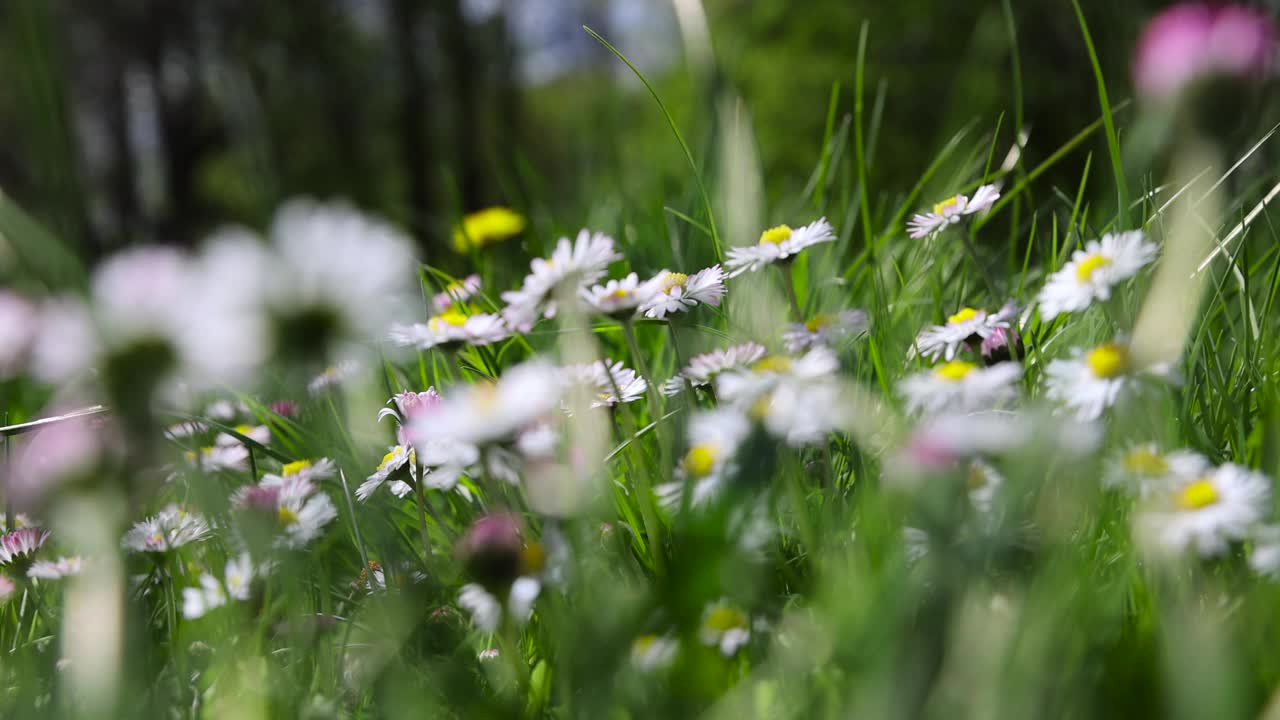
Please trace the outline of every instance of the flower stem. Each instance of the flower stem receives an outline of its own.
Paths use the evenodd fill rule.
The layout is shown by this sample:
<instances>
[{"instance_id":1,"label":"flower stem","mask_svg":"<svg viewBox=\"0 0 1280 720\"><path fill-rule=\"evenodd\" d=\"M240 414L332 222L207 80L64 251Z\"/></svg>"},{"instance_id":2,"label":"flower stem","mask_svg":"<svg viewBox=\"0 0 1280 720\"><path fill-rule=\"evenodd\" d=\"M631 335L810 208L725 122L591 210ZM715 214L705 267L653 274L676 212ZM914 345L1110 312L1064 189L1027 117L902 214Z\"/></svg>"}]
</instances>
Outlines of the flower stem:
<instances>
[{"instance_id":1,"label":"flower stem","mask_svg":"<svg viewBox=\"0 0 1280 720\"><path fill-rule=\"evenodd\" d=\"M420 535L423 547L424 557L424 567L426 567L431 556L430 543L425 510L426 502L425 493L423 487L423 476L425 473L425 468L419 468L419 474L414 484Z\"/></svg>"},{"instance_id":2,"label":"flower stem","mask_svg":"<svg viewBox=\"0 0 1280 720\"><path fill-rule=\"evenodd\" d=\"M628 319L622 322L623 335L637 370L646 380L646 397L651 421L655 426L656 441L659 445L660 461L660 473L664 473L668 467L667 456L667 447L661 423L661 410L652 377L649 373L635 336L632 320ZM661 573L664 567L661 528L656 516L655 507L656 500L648 474L643 472L634 475L644 530L649 542L649 547L655 571ZM611 372L605 372L612 382L616 384ZM615 389L616 396L621 399L620 393Z\"/></svg>"},{"instance_id":3,"label":"flower stem","mask_svg":"<svg viewBox=\"0 0 1280 720\"><path fill-rule=\"evenodd\" d=\"M783 283L790 305L795 322L804 323L804 318L798 298L796 293L792 276L792 270L790 264L782 264L777 266L783 278Z\"/></svg>"}]
</instances>

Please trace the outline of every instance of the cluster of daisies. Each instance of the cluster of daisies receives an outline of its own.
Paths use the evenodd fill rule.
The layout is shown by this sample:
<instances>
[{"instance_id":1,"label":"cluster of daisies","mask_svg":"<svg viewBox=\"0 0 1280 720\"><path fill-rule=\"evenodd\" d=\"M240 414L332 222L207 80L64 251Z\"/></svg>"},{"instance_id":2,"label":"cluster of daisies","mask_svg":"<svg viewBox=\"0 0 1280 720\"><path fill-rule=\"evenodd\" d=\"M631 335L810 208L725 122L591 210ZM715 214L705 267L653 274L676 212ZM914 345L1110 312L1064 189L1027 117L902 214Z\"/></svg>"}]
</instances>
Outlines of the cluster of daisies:
<instances>
[{"instance_id":1,"label":"cluster of daisies","mask_svg":"<svg viewBox=\"0 0 1280 720\"><path fill-rule=\"evenodd\" d=\"M443 525L437 507L467 508L451 521L468 527L453 548L468 576L455 601L488 634L529 621L543 589L570 582L564 567L569 547L548 518L586 505L582 497L619 487L639 506L643 534L654 544L673 519L724 504L755 470L742 460L754 443L814 456L857 423L860 392L841 372L847 349L869 331L869 316L857 308L804 316L789 277L796 257L837 237L828 221L766 229L755 243L728 249L724 262L687 273L671 270L609 278L610 268L624 259L611 236L588 230L558 241L549 257L534 259L522 281L493 304L478 273L447 284L429 299L425 322L404 321L414 284L411 244L397 230L344 206L295 201L280 210L265 240L239 228L220 231L196 254L157 248L132 249L107 261L93 276L89 301L61 298L38 303L0 293L0 374L75 384L92 399L119 399L110 389L130 363L141 363L161 402L175 404L212 385L246 381L272 358L313 354L328 367L306 385L318 397L363 372L361 347L379 344L443 353L460 373L459 355L472 347L487 367L448 383L394 394L377 415L393 440L363 467L352 488L333 459L293 459L275 446L270 418L292 418L305 398L262 406L221 400L163 431L182 452L165 476L173 489L217 479L226 490L215 512L172 503L127 529L120 546L154 560L152 574L133 578L142 591L155 582L181 588L182 615L193 620L252 597L282 563L290 563L334 528L341 503L416 505L427 544L426 512ZM1052 401L1057 443L1093 448L1109 410L1149 385L1172 381L1173 368L1136 366L1122 332L1103 344L1040 363L1043 389L1028 386L1023 338L1036 317L1043 332L1064 316L1106 303L1157 257L1157 246L1136 230L1089 241L1047 279L1032 306L963 307L918 333L908 355L914 371L898 382L892 404L903 408L913 428L886 463L886 473L962 472L973 509L987 516L999 514L1005 485L999 469L1001 454L1028 443L1042 415L1027 402L1039 396ZM1280 526L1269 525L1270 480L1233 464L1214 467L1199 454L1140 444L1110 463L1107 482L1136 498L1135 535L1163 550L1217 556L1243 540L1255 542L1251 560L1261 572L1280 573ZM774 337L732 342L678 361L670 378L650 375L633 333L639 317L672 324L701 307L719 308L735 278L771 268L782 274L795 317ZM634 368L610 357L560 364L535 354L503 369L488 347L526 336L542 320L557 320L586 336L586 318L620 325ZM652 486L636 475L628 453L614 452L631 470L626 483L608 475L608 461L575 444L571 423L609 427L629 442L650 426L660 445L675 413L686 428ZM0 592L76 574L95 557L51 553L50 533L23 520L0 537ZM767 623L727 598L707 599L697 640L727 656L736 655ZM928 244L967 219L992 210L1001 194L986 184L969 196L955 195L909 221L908 236ZM454 234L455 249L471 252L524 229L523 218L499 207L466 218ZM60 437L58 474L86 473L104 458L111 443L68 426ZM655 627L635 639L631 658L640 669L669 665L681 649L675 628ZM741 547L757 547L776 533L765 501L729 513ZM390 569L362 557L358 588L387 589ZM928 534L908 528L908 557L928 552ZM494 503L533 509L519 514L493 508Z\"/></svg>"}]
</instances>

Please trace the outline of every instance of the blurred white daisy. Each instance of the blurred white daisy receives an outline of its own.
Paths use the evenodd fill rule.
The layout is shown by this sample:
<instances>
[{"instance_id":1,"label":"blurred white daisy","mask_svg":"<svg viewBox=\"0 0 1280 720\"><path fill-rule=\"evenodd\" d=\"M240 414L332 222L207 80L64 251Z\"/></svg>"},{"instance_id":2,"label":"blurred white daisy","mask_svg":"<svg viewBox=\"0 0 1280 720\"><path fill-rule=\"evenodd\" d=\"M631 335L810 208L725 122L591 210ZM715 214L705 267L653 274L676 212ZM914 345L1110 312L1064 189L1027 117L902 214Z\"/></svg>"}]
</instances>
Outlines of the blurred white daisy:
<instances>
[{"instance_id":1,"label":"blurred white daisy","mask_svg":"<svg viewBox=\"0 0 1280 720\"><path fill-rule=\"evenodd\" d=\"M560 370L540 360L534 360L509 368L495 381L482 381L460 388L448 396L432 411L412 420L409 425L413 440L450 439L478 446L510 440L520 430L534 423L558 407L563 384Z\"/></svg>"},{"instance_id":2,"label":"blurred white daisy","mask_svg":"<svg viewBox=\"0 0 1280 720\"><path fill-rule=\"evenodd\" d=\"M330 498L311 482L297 475L285 477L266 473L258 484L239 488L231 497L233 507L257 519L265 518L276 527L274 545L298 550L321 535L325 526L337 517L337 511Z\"/></svg>"},{"instance_id":3,"label":"blurred white daisy","mask_svg":"<svg viewBox=\"0 0 1280 720\"><path fill-rule=\"evenodd\" d=\"M1008 329L1015 310L1011 303L998 312L989 314L984 310L964 307L948 317L945 325L930 326L921 331L916 340L916 348L922 356L935 361L941 356L947 361L953 360L960 348L972 342L980 343L990 336L998 328Z\"/></svg>"},{"instance_id":4,"label":"blurred white daisy","mask_svg":"<svg viewBox=\"0 0 1280 720\"><path fill-rule=\"evenodd\" d=\"M511 585L505 605L481 585L474 583L465 584L459 591L458 604L471 613L474 624L484 632L495 632L498 628L504 613L508 613L516 623L522 625L528 620L532 612L533 604L541 590L541 584L537 579L525 576L517 578Z\"/></svg>"},{"instance_id":5,"label":"blurred white daisy","mask_svg":"<svg viewBox=\"0 0 1280 720\"><path fill-rule=\"evenodd\" d=\"M226 470L238 471L247 469L250 452L248 448L242 444L215 444L210 446L201 447L198 451L187 451L184 456L188 463L198 467L201 471L211 473Z\"/></svg>"},{"instance_id":6,"label":"blurred white daisy","mask_svg":"<svg viewBox=\"0 0 1280 720\"><path fill-rule=\"evenodd\" d=\"M1098 419L1106 409L1116 404L1120 397L1136 380L1133 374L1128 348L1123 343L1111 342L1084 352L1076 350L1070 359L1056 359L1050 362L1046 369L1046 393L1048 397L1062 403L1074 412L1080 421L1086 422Z\"/></svg>"},{"instance_id":7,"label":"blurred white daisy","mask_svg":"<svg viewBox=\"0 0 1280 720\"><path fill-rule=\"evenodd\" d=\"M705 386L713 382L719 374L728 370L745 369L765 356L766 350L762 345L752 342L742 344L723 349L719 349L694 356L683 370L664 385L663 394L674 395L684 390L687 382L695 387Z\"/></svg>"},{"instance_id":8,"label":"blurred white daisy","mask_svg":"<svg viewBox=\"0 0 1280 720\"><path fill-rule=\"evenodd\" d=\"M1253 548L1249 556L1250 567L1256 572L1272 579L1280 579L1280 525L1271 524L1255 528L1252 534Z\"/></svg>"},{"instance_id":9,"label":"blurred white daisy","mask_svg":"<svg viewBox=\"0 0 1280 720\"><path fill-rule=\"evenodd\" d=\"M340 384L358 375L362 368L359 363L352 360L344 360L327 368L308 382L307 388L310 394L317 395L332 387Z\"/></svg>"},{"instance_id":10,"label":"blurred white daisy","mask_svg":"<svg viewBox=\"0 0 1280 720\"><path fill-rule=\"evenodd\" d=\"M333 477L336 471L336 466L333 460L326 458L322 458L316 461L304 459L283 464L280 475L284 477L295 477L310 482Z\"/></svg>"},{"instance_id":11,"label":"blurred white daisy","mask_svg":"<svg viewBox=\"0 0 1280 720\"><path fill-rule=\"evenodd\" d=\"M517 331L527 332L539 317L553 318L556 314L558 301L564 297L576 297L580 287L595 282L604 276L610 263L623 257L615 250L613 237L583 229L572 242L567 238L560 238L551 257L547 259L538 258L531 261L531 271L518 290L502 293L502 299L508 304L502 314L508 325Z\"/></svg>"},{"instance_id":12,"label":"blurred white daisy","mask_svg":"<svg viewBox=\"0 0 1280 720\"><path fill-rule=\"evenodd\" d=\"M252 580L254 575L254 568L249 555L245 553L235 558L228 558L224 570L225 582L221 584L213 574L203 573L199 579L199 587L183 589L183 614L186 619L196 619L227 603L228 597L241 601L248 600Z\"/></svg>"},{"instance_id":13,"label":"blurred white daisy","mask_svg":"<svg viewBox=\"0 0 1280 720\"><path fill-rule=\"evenodd\" d=\"M1245 539L1254 526L1261 522L1270 510L1271 482L1265 475L1239 465L1224 464L1198 477L1181 478L1153 500L1135 519L1139 537L1158 550L1177 553L1191 550L1202 556L1220 555L1228 550L1232 542Z\"/></svg>"},{"instance_id":14,"label":"blurred white daisy","mask_svg":"<svg viewBox=\"0 0 1280 720\"><path fill-rule=\"evenodd\" d=\"M990 464L982 460L975 459L970 462L965 470L965 481L969 499L973 507L981 513L988 514L992 512L995 500L1004 482L1004 477Z\"/></svg>"},{"instance_id":15,"label":"blurred white daisy","mask_svg":"<svg viewBox=\"0 0 1280 720\"><path fill-rule=\"evenodd\" d=\"M1188 450L1178 450L1163 452L1153 442L1133 446L1111 457L1104 467L1103 483L1107 486L1135 492L1142 497L1148 497L1153 494L1167 490L1170 485L1186 479L1198 477L1210 468L1208 459L1198 453Z\"/></svg>"},{"instance_id":16,"label":"blurred white daisy","mask_svg":"<svg viewBox=\"0 0 1280 720\"><path fill-rule=\"evenodd\" d=\"M728 277L735 277L746 272L754 272L772 263L788 260L813 245L835 241L836 236L832 227L824 217L807 225L794 229L786 225L781 225L765 230L756 244L729 248L725 267L728 271Z\"/></svg>"},{"instance_id":17,"label":"blurred white daisy","mask_svg":"<svg viewBox=\"0 0 1280 720\"><path fill-rule=\"evenodd\" d=\"M268 274L264 288L269 308L283 333L281 341L325 345L329 339L374 340L380 337L417 291L413 243L406 235L379 218L365 214L343 202L322 202L301 198L290 200L277 210L270 229L271 252L262 271Z\"/></svg>"},{"instance_id":18,"label":"blurred white daisy","mask_svg":"<svg viewBox=\"0 0 1280 720\"><path fill-rule=\"evenodd\" d=\"M626 367L620 362L613 362L603 359L595 362L566 366L563 370L565 381L570 388L577 387L585 388L591 398L591 407L612 407L618 404L630 403L643 398L648 387L645 379L637 374L635 370Z\"/></svg>"},{"instance_id":19,"label":"blurred white daisy","mask_svg":"<svg viewBox=\"0 0 1280 720\"><path fill-rule=\"evenodd\" d=\"M36 551L40 549L49 538L49 532L37 527L24 527L0 536L0 567L5 567L24 564L30 560Z\"/></svg>"},{"instance_id":20,"label":"blurred white daisy","mask_svg":"<svg viewBox=\"0 0 1280 720\"><path fill-rule=\"evenodd\" d=\"M719 306L726 291L724 282L726 275L720 265L715 265L691 275L663 270L651 280L652 293L648 300L643 303L639 310L647 317L661 319L670 314L688 311L700 304Z\"/></svg>"},{"instance_id":21,"label":"blurred white daisy","mask_svg":"<svg viewBox=\"0 0 1280 720\"><path fill-rule=\"evenodd\" d=\"M475 273L461 280L449 283L441 292L433 296L432 303L437 313L444 313L451 307L466 305L472 298L479 294L482 284L481 277Z\"/></svg>"},{"instance_id":22,"label":"blurred white daisy","mask_svg":"<svg viewBox=\"0 0 1280 720\"><path fill-rule=\"evenodd\" d=\"M971 362L952 360L929 371L908 376L898 384L909 410L931 413L950 412L970 412L991 409L1013 400L1017 395L1017 383L1023 371L1019 364L1006 362L983 368Z\"/></svg>"},{"instance_id":23,"label":"blurred white daisy","mask_svg":"<svg viewBox=\"0 0 1280 720\"><path fill-rule=\"evenodd\" d=\"M817 314L804 323L791 324L783 334L784 348L791 353L800 353L816 346L832 347L844 338L864 332L869 328L867 312L860 310L849 310L834 314Z\"/></svg>"},{"instance_id":24,"label":"blurred white daisy","mask_svg":"<svg viewBox=\"0 0 1280 720\"><path fill-rule=\"evenodd\" d=\"M716 393L721 400L747 408L785 381L807 382L830 377L839 370L839 361L833 350L817 345L804 354L794 358L780 355L766 356L752 363L745 369L724 370L716 375Z\"/></svg>"},{"instance_id":25,"label":"blurred white daisy","mask_svg":"<svg viewBox=\"0 0 1280 720\"><path fill-rule=\"evenodd\" d=\"M41 305L38 330L32 341L29 354L29 368L32 375L45 382L58 384L70 382L90 368L101 352L101 342L91 314L85 303L77 297L61 296L46 301Z\"/></svg>"},{"instance_id":26,"label":"blurred white daisy","mask_svg":"<svg viewBox=\"0 0 1280 720\"><path fill-rule=\"evenodd\" d=\"M264 446L269 443L271 438L271 432L269 427L265 425L251 426L244 423L233 427L234 432ZM237 436L224 432L218 434L215 438L215 444L221 446L229 446L240 445L243 441Z\"/></svg>"},{"instance_id":27,"label":"blurred white daisy","mask_svg":"<svg viewBox=\"0 0 1280 720\"><path fill-rule=\"evenodd\" d=\"M355 491L355 497L363 503L384 484L390 482L388 489L397 497L406 497L412 490L412 486L402 480L392 478L403 469L405 474L416 481L417 471L416 454L411 446L402 444L390 447L375 470Z\"/></svg>"},{"instance_id":28,"label":"blurred white daisy","mask_svg":"<svg viewBox=\"0 0 1280 720\"><path fill-rule=\"evenodd\" d=\"M488 345L506 338L511 334L505 322L500 315L476 312L467 314L457 307L451 307L440 314L432 317L425 323L417 323L409 325L394 324L388 333L388 340L394 345L425 350L437 347L455 348L463 344L478 346Z\"/></svg>"},{"instance_id":29,"label":"blurred white daisy","mask_svg":"<svg viewBox=\"0 0 1280 720\"><path fill-rule=\"evenodd\" d=\"M638 310L655 293L655 287L650 283L641 283L636 273L632 272L622 279L612 279L601 285L580 288L579 295L588 307L601 314L618 318L634 315Z\"/></svg>"},{"instance_id":30,"label":"blurred white daisy","mask_svg":"<svg viewBox=\"0 0 1280 720\"><path fill-rule=\"evenodd\" d=\"M1083 250L1074 251L1071 260L1049 278L1038 296L1041 317L1048 321L1060 314L1079 311L1087 308L1096 300L1108 300L1115 285L1133 276L1143 267L1151 263L1158 253L1157 245L1148 241L1143 231L1130 231L1117 234L1106 234L1099 240L1089 241Z\"/></svg>"},{"instance_id":31,"label":"blurred white daisy","mask_svg":"<svg viewBox=\"0 0 1280 720\"><path fill-rule=\"evenodd\" d=\"M991 208L1001 194L995 185L983 185L978 188L972 198L959 194L935 204L931 212L914 215L908 224L908 237L917 239L935 236L951 225L959 223L964 217L983 212Z\"/></svg>"},{"instance_id":32,"label":"blurred white daisy","mask_svg":"<svg viewBox=\"0 0 1280 720\"><path fill-rule=\"evenodd\" d=\"M704 610L699 630L699 640L705 645L718 648L724 657L732 657L750 641L751 631L750 617L735 606L722 599L707 606Z\"/></svg>"},{"instance_id":33,"label":"blurred white daisy","mask_svg":"<svg viewBox=\"0 0 1280 720\"><path fill-rule=\"evenodd\" d=\"M27 573L29 577L38 579L55 580L80 574L84 560L79 556L71 556L69 557L61 557L52 561L37 561L32 564Z\"/></svg>"},{"instance_id":34,"label":"blurred white daisy","mask_svg":"<svg viewBox=\"0 0 1280 720\"><path fill-rule=\"evenodd\" d=\"M718 408L714 410L696 412L690 417L688 431L688 450L676 470L675 481L658 485L654 490L661 505L672 513L680 510L687 484L692 483L688 490L690 507L700 507L715 498L722 489L724 481L736 471L734 463L739 447L750 431L750 422L742 413L728 408Z\"/></svg>"},{"instance_id":35,"label":"blurred white daisy","mask_svg":"<svg viewBox=\"0 0 1280 720\"><path fill-rule=\"evenodd\" d=\"M638 637L633 641L631 651L631 662L638 670L649 671L669 667L674 660L679 648L679 643L675 638L663 635L647 634Z\"/></svg>"},{"instance_id":36,"label":"blurred white daisy","mask_svg":"<svg viewBox=\"0 0 1280 720\"><path fill-rule=\"evenodd\" d=\"M124 536L122 543L125 548L138 552L163 552L206 539L210 533L210 527L203 517L196 513L188 511L177 505L170 504L154 516L149 517L135 524Z\"/></svg>"}]
</instances>

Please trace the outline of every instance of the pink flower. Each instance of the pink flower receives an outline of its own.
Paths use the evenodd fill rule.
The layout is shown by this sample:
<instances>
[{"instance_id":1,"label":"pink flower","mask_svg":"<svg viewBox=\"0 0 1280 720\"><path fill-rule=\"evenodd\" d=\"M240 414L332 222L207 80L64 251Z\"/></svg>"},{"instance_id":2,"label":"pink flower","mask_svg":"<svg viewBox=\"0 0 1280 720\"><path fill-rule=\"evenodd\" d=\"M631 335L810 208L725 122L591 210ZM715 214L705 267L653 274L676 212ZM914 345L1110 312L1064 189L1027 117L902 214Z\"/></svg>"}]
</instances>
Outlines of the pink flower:
<instances>
[{"instance_id":1,"label":"pink flower","mask_svg":"<svg viewBox=\"0 0 1280 720\"><path fill-rule=\"evenodd\" d=\"M1276 68L1277 34L1272 18L1261 10L1241 5L1212 6L1201 3L1182 3L1166 9L1149 22L1137 44L1133 68L1134 81L1139 94L1150 99L1165 100L1174 98L1195 81L1215 75L1251 79L1263 79Z\"/></svg>"},{"instance_id":2,"label":"pink flower","mask_svg":"<svg viewBox=\"0 0 1280 720\"><path fill-rule=\"evenodd\" d=\"M7 566L23 563L30 560L31 556L46 542L49 536L49 532L37 527L26 527L10 533L0 536L0 565Z\"/></svg>"},{"instance_id":3,"label":"pink flower","mask_svg":"<svg viewBox=\"0 0 1280 720\"><path fill-rule=\"evenodd\" d=\"M394 401L404 422L419 416L437 406L440 402L440 398L433 387L423 392L405 391L394 396Z\"/></svg>"}]
</instances>

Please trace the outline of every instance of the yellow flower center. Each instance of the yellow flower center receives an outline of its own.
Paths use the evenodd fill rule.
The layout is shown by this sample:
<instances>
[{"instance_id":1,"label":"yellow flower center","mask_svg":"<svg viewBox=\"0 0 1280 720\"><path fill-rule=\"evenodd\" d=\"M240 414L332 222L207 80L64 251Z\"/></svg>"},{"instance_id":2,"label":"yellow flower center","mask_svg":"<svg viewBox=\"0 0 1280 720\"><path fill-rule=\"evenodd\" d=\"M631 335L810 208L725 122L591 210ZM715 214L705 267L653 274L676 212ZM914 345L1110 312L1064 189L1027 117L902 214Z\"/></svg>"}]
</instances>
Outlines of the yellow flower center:
<instances>
[{"instance_id":1,"label":"yellow flower center","mask_svg":"<svg viewBox=\"0 0 1280 720\"><path fill-rule=\"evenodd\" d=\"M752 365L752 370L759 372L782 373L790 370L792 363L789 358L780 356L770 356L761 359Z\"/></svg>"},{"instance_id":2,"label":"yellow flower center","mask_svg":"<svg viewBox=\"0 0 1280 720\"><path fill-rule=\"evenodd\" d=\"M771 407L772 401L772 395L766 394L756 400L752 405L748 413L751 418L758 421L764 420L767 416Z\"/></svg>"},{"instance_id":3,"label":"yellow flower center","mask_svg":"<svg viewBox=\"0 0 1280 720\"><path fill-rule=\"evenodd\" d=\"M944 214L948 210L958 205L962 196L957 195L937 203L936 203L933 209L935 214L940 215Z\"/></svg>"},{"instance_id":4,"label":"yellow flower center","mask_svg":"<svg viewBox=\"0 0 1280 720\"><path fill-rule=\"evenodd\" d=\"M242 435L248 435L252 433L254 429L252 426L245 424L239 424L234 427L234 430L238 433Z\"/></svg>"},{"instance_id":5,"label":"yellow flower center","mask_svg":"<svg viewBox=\"0 0 1280 720\"><path fill-rule=\"evenodd\" d=\"M688 280L688 276L682 273L670 272L663 278L661 285L661 289L663 293L668 293L676 287L682 287Z\"/></svg>"},{"instance_id":6,"label":"yellow flower center","mask_svg":"<svg viewBox=\"0 0 1280 720\"><path fill-rule=\"evenodd\" d=\"M468 316L455 308L451 308L443 313L434 317L429 320L429 327L434 331L438 332L442 330L446 327L458 327L462 326L466 323Z\"/></svg>"},{"instance_id":7,"label":"yellow flower center","mask_svg":"<svg viewBox=\"0 0 1280 720\"><path fill-rule=\"evenodd\" d=\"M792 234L792 229L788 226L784 224L767 229L761 235L759 244L781 244L790 238Z\"/></svg>"},{"instance_id":8,"label":"yellow flower center","mask_svg":"<svg viewBox=\"0 0 1280 720\"><path fill-rule=\"evenodd\" d=\"M987 486L989 482L988 474L984 468L976 463L971 463L966 474L966 485L970 491L974 491L979 490Z\"/></svg>"},{"instance_id":9,"label":"yellow flower center","mask_svg":"<svg viewBox=\"0 0 1280 720\"><path fill-rule=\"evenodd\" d=\"M704 627L713 631L724 632L729 630L746 626L746 618L743 613L735 609L727 607L718 607L709 613L703 623Z\"/></svg>"},{"instance_id":10,"label":"yellow flower center","mask_svg":"<svg viewBox=\"0 0 1280 720\"><path fill-rule=\"evenodd\" d=\"M657 642L658 637L652 634L648 634L636 638L633 643L634 651L640 654L646 654L652 646Z\"/></svg>"},{"instance_id":11,"label":"yellow flower center","mask_svg":"<svg viewBox=\"0 0 1280 720\"><path fill-rule=\"evenodd\" d=\"M1086 363L1094 375L1099 378L1107 379L1115 377L1121 374L1128 368L1128 356L1127 349L1119 344L1112 343L1092 349L1086 356Z\"/></svg>"},{"instance_id":12,"label":"yellow flower center","mask_svg":"<svg viewBox=\"0 0 1280 720\"><path fill-rule=\"evenodd\" d=\"M1124 457L1123 462L1125 469L1136 474L1151 476L1162 476L1168 471L1168 464L1164 458L1145 447L1140 447L1129 451Z\"/></svg>"},{"instance_id":13,"label":"yellow flower center","mask_svg":"<svg viewBox=\"0 0 1280 720\"><path fill-rule=\"evenodd\" d=\"M297 474L311 467L312 463L308 460L301 460L289 463L283 465L282 472L283 477Z\"/></svg>"},{"instance_id":14,"label":"yellow flower center","mask_svg":"<svg viewBox=\"0 0 1280 720\"><path fill-rule=\"evenodd\" d=\"M545 566L545 551L542 545L536 542L532 542L522 549L521 553L522 569L523 574L531 575L541 572Z\"/></svg>"},{"instance_id":15,"label":"yellow flower center","mask_svg":"<svg viewBox=\"0 0 1280 720\"><path fill-rule=\"evenodd\" d=\"M383 470L394 461L398 459L402 452L400 449L395 449L385 454L377 469L379 470Z\"/></svg>"},{"instance_id":16,"label":"yellow flower center","mask_svg":"<svg viewBox=\"0 0 1280 720\"><path fill-rule=\"evenodd\" d=\"M934 374L939 379L948 381L957 382L964 378L971 372L977 368L976 364L964 361L954 360L942 365L935 369Z\"/></svg>"},{"instance_id":17,"label":"yellow flower center","mask_svg":"<svg viewBox=\"0 0 1280 720\"><path fill-rule=\"evenodd\" d=\"M830 325L834 320L833 316L826 314L818 314L805 323L805 328L810 332L816 332L821 329Z\"/></svg>"},{"instance_id":18,"label":"yellow flower center","mask_svg":"<svg viewBox=\"0 0 1280 720\"><path fill-rule=\"evenodd\" d=\"M693 446L686 455L683 461L683 467L688 474L694 477L699 478L709 475L714 467L717 457L717 448L708 444Z\"/></svg>"},{"instance_id":19,"label":"yellow flower center","mask_svg":"<svg viewBox=\"0 0 1280 720\"><path fill-rule=\"evenodd\" d=\"M627 297L630 293L629 289L622 288L618 288L611 293L611 296L616 299L623 299Z\"/></svg>"},{"instance_id":20,"label":"yellow flower center","mask_svg":"<svg viewBox=\"0 0 1280 720\"><path fill-rule=\"evenodd\" d=\"M948 316L948 324L960 324L972 320L977 317L979 311L969 307L964 307L954 314Z\"/></svg>"},{"instance_id":21,"label":"yellow flower center","mask_svg":"<svg viewBox=\"0 0 1280 720\"><path fill-rule=\"evenodd\" d=\"M164 540L164 535L159 532L155 532L149 536L148 540L153 544L161 544Z\"/></svg>"},{"instance_id":22,"label":"yellow flower center","mask_svg":"<svg viewBox=\"0 0 1280 720\"><path fill-rule=\"evenodd\" d=\"M277 512L277 516L279 524L286 527L296 524L299 520L298 516L294 511L287 507L281 506Z\"/></svg>"},{"instance_id":23,"label":"yellow flower center","mask_svg":"<svg viewBox=\"0 0 1280 720\"><path fill-rule=\"evenodd\" d=\"M1180 507L1187 510L1193 510L1202 509L1219 501L1219 494L1215 486L1208 479L1200 479L1184 487L1178 496L1177 502Z\"/></svg>"},{"instance_id":24,"label":"yellow flower center","mask_svg":"<svg viewBox=\"0 0 1280 720\"><path fill-rule=\"evenodd\" d=\"M1081 282L1089 282L1093 275L1098 269L1112 264L1111 258L1105 256L1097 253L1089 255L1079 263L1076 269L1077 279Z\"/></svg>"}]
</instances>

